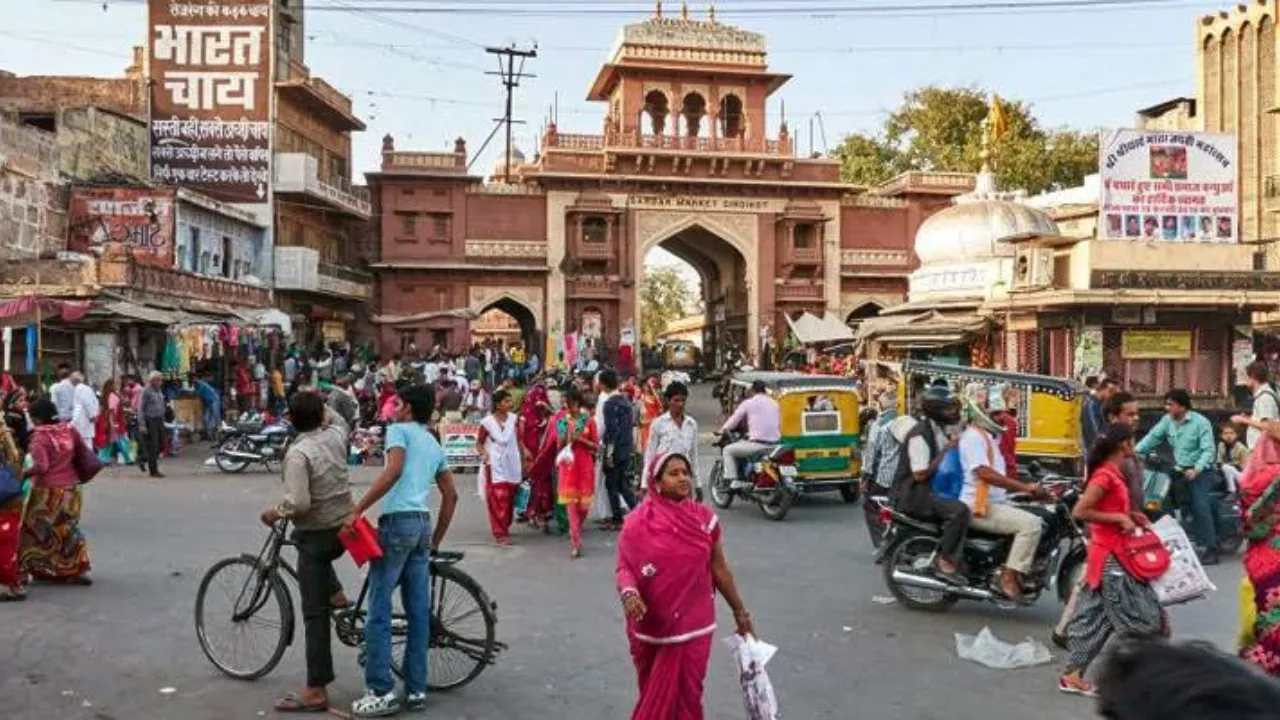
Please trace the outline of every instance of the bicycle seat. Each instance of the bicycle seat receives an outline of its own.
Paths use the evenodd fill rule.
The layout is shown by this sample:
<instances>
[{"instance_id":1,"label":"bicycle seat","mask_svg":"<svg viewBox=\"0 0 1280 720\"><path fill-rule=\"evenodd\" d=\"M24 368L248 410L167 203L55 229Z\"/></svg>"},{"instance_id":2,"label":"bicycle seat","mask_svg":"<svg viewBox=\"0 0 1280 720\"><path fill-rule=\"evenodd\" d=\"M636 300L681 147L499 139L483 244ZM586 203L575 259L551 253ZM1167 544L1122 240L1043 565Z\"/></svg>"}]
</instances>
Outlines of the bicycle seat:
<instances>
[{"instance_id":1,"label":"bicycle seat","mask_svg":"<svg viewBox=\"0 0 1280 720\"><path fill-rule=\"evenodd\" d=\"M461 561L465 555L462 551L437 551L431 554L431 562L439 564L454 564Z\"/></svg>"}]
</instances>

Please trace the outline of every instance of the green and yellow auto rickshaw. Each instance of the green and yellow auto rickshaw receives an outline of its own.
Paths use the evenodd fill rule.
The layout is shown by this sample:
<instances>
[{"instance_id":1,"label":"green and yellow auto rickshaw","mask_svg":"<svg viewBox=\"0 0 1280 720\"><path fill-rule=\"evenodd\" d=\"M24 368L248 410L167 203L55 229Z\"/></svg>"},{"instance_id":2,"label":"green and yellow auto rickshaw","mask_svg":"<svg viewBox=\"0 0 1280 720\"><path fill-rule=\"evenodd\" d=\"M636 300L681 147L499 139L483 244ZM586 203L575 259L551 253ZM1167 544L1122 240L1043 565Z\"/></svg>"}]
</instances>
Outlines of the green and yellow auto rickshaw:
<instances>
[{"instance_id":1,"label":"green and yellow auto rickshaw","mask_svg":"<svg viewBox=\"0 0 1280 720\"><path fill-rule=\"evenodd\" d=\"M779 404L781 438L778 446L757 460L759 472L771 476L772 481L757 482L748 490L731 490L723 480L722 458L717 460L712 472L711 491L713 503L722 508L730 507L735 496L757 501L767 517L779 521L785 516L795 498L805 494L836 491L849 503L857 500L861 458L859 417L860 397L856 382L847 377L774 372L743 372L732 376L728 390L731 407L735 407L746 397L753 383L763 382L767 393Z\"/></svg>"}]
</instances>

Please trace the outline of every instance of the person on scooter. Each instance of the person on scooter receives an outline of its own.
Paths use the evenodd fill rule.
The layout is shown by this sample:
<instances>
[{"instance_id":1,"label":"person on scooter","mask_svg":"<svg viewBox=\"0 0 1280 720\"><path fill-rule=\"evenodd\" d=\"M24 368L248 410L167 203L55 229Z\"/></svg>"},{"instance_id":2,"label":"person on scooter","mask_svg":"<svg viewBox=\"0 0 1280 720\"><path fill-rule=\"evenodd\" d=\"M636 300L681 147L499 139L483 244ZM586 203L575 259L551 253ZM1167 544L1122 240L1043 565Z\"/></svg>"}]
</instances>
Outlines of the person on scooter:
<instances>
[{"instance_id":1,"label":"person on scooter","mask_svg":"<svg viewBox=\"0 0 1280 720\"><path fill-rule=\"evenodd\" d=\"M753 382L750 389L751 395L743 401L720 429L720 434L726 434L746 421L747 439L728 444L723 448L723 460L725 479L729 480L733 489L744 489L744 483L738 479L739 463L754 454L772 448L780 441L780 410L776 401L768 395L765 383L758 380Z\"/></svg>"},{"instance_id":2,"label":"person on scooter","mask_svg":"<svg viewBox=\"0 0 1280 720\"><path fill-rule=\"evenodd\" d=\"M948 436L947 429L960 421L959 403L947 388L933 387L920 398L919 411L914 424L901 439L897 469L891 493L894 507L900 512L916 518L941 522L942 529L937 556L933 569L940 577L956 585L964 585L965 581L959 571L960 554L970 521L970 509L961 502L933 493L931 482L947 451L955 447L956 441Z\"/></svg>"},{"instance_id":3,"label":"person on scooter","mask_svg":"<svg viewBox=\"0 0 1280 720\"><path fill-rule=\"evenodd\" d=\"M1000 578L999 589L1005 596L1017 602L1024 601L1021 580L1032 568L1037 545L1044 525L1037 516L1007 504L1006 495L1008 491L1036 495L1042 492L1038 485L1022 482L1008 476L1004 458L999 451L996 438L1004 429L971 402L966 408L967 424L959 439L959 450L964 479L960 499L969 509L972 515L969 526L987 533L1015 536Z\"/></svg>"},{"instance_id":4,"label":"person on scooter","mask_svg":"<svg viewBox=\"0 0 1280 720\"><path fill-rule=\"evenodd\" d=\"M1167 413L1137 445L1136 452L1144 457L1165 442L1171 446L1176 466L1181 472L1182 482L1175 480L1174 488L1179 491L1177 497L1181 507L1190 511L1195 538L1203 548L1201 559L1202 564L1213 565L1219 563L1216 501L1211 492L1221 476L1213 466L1216 456L1216 446L1212 424L1205 416L1193 411L1189 392L1180 388L1169 391L1165 396Z\"/></svg>"}]
</instances>

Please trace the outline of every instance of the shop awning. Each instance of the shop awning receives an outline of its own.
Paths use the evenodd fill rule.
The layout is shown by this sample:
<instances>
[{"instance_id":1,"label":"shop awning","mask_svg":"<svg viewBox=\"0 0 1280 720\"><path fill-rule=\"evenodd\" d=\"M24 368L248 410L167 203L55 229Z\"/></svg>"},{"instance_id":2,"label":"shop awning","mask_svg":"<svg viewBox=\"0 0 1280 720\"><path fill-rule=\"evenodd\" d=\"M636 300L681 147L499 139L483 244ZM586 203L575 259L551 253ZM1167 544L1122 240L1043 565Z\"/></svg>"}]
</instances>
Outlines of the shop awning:
<instances>
[{"instance_id":1,"label":"shop awning","mask_svg":"<svg viewBox=\"0 0 1280 720\"><path fill-rule=\"evenodd\" d=\"M931 349L963 343L972 335L986 329L988 321L983 317L970 313L945 314L935 311L930 311L913 315L896 315L867 319L860 324L857 334L857 341L862 344L869 342L880 342L907 349Z\"/></svg>"},{"instance_id":2,"label":"shop awning","mask_svg":"<svg viewBox=\"0 0 1280 720\"><path fill-rule=\"evenodd\" d=\"M851 329L837 318L829 313L820 318L805 311L798 319L793 320L788 316L787 321L798 342L804 345L821 344L852 341L856 337Z\"/></svg>"},{"instance_id":3,"label":"shop awning","mask_svg":"<svg viewBox=\"0 0 1280 720\"><path fill-rule=\"evenodd\" d=\"M93 301L78 301L58 300L31 295L8 300L0 302L0 324L15 326L36 322L38 316L42 320L59 319L66 322L73 322L82 319L89 311Z\"/></svg>"}]
</instances>

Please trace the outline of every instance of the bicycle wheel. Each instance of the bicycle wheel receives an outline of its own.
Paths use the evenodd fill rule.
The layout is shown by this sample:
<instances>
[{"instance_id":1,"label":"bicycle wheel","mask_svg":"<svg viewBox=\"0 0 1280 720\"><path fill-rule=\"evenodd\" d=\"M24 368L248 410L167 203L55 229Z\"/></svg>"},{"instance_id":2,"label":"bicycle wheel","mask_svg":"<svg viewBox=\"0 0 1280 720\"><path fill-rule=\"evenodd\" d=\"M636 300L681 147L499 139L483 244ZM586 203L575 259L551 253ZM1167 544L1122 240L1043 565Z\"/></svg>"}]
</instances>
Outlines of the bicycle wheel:
<instances>
[{"instance_id":1,"label":"bicycle wheel","mask_svg":"<svg viewBox=\"0 0 1280 720\"><path fill-rule=\"evenodd\" d=\"M292 638L295 619L293 602L286 587L278 574L266 571L254 557L242 556L221 560L209 569L200 583L195 608L195 620L198 639L203 653L219 670L231 677L244 680L255 680L271 672L280 661Z\"/></svg>"},{"instance_id":2,"label":"bicycle wheel","mask_svg":"<svg viewBox=\"0 0 1280 720\"><path fill-rule=\"evenodd\" d=\"M428 662L428 689L436 691L455 690L474 680L493 661L497 651L496 634L496 615L493 605L484 591L474 579L455 567L443 564L433 569L431 617L431 635Z\"/></svg>"}]
</instances>

